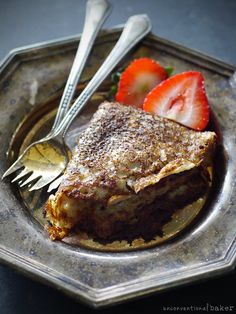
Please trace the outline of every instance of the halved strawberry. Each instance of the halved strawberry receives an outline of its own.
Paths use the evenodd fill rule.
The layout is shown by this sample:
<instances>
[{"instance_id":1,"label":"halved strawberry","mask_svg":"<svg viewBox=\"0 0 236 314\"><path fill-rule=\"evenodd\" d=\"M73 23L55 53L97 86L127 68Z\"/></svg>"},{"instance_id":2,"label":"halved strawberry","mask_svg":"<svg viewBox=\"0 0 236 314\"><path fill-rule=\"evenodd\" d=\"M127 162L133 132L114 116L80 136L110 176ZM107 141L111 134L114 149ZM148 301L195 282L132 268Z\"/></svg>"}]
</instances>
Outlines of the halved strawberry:
<instances>
[{"instance_id":1,"label":"halved strawberry","mask_svg":"<svg viewBox=\"0 0 236 314\"><path fill-rule=\"evenodd\" d=\"M188 127L198 130L203 130L206 126L209 120L209 106L204 85L204 79L201 73L196 71L189 71L174 75L161 83L150 92L144 100L143 109L145 110L176 121Z\"/></svg>"},{"instance_id":2,"label":"halved strawberry","mask_svg":"<svg viewBox=\"0 0 236 314\"><path fill-rule=\"evenodd\" d=\"M127 105L131 105L137 107L141 107L143 103L145 97L155 86L168 77L167 73L164 68L155 61L151 59L147 58L140 58L133 61L125 70L121 75L120 80L118 86L118 90L115 97L117 101Z\"/></svg>"}]
</instances>

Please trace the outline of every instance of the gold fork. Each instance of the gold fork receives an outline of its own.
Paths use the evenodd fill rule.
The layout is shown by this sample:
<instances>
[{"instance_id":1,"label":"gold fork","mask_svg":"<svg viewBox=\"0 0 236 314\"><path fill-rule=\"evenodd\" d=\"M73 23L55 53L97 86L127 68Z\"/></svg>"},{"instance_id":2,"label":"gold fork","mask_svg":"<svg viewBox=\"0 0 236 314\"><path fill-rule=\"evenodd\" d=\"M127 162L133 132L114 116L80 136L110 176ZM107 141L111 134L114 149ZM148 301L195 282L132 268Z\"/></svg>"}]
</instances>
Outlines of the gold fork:
<instances>
[{"instance_id":1,"label":"gold fork","mask_svg":"<svg viewBox=\"0 0 236 314\"><path fill-rule=\"evenodd\" d=\"M43 139L29 146L23 154L18 158L17 162L12 165L12 172L19 168L19 163L25 167L19 175L13 180L17 180L32 172L30 176L24 183L29 183L33 180L40 178L30 189L30 191L39 189L47 185L56 179L64 170L69 160L69 149L65 146L64 138L67 130L74 119L98 87L124 56L138 42L151 30L151 24L147 15L136 15L129 18L119 39L107 58L95 75L76 100L58 127L56 127L50 135Z\"/></svg>"}]
</instances>

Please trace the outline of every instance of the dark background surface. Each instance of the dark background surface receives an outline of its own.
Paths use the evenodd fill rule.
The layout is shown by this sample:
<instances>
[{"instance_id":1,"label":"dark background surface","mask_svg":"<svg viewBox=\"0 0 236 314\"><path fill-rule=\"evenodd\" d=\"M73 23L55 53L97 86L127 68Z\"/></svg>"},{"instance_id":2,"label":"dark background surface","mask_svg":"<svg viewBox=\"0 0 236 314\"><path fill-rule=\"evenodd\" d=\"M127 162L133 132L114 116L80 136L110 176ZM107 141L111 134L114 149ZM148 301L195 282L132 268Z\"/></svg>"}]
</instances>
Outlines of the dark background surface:
<instances>
[{"instance_id":1,"label":"dark background surface","mask_svg":"<svg viewBox=\"0 0 236 314\"><path fill-rule=\"evenodd\" d=\"M129 16L138 13L147 13L152 21L154 33L160 36L198 50L236 65L236 0L142 0L110 0L113 4L113 11L104 27L109 27L119 24L123 24ZM82 30L86 1L76 0L0 0L0 60L13 48L38 42L77 34ZM5 266L0 266L0 314L55 313L91 313L95 311L79 304L57 291L17 274ZM205 306L207 302L212 305L235 305L235 283L236 275L235 271L229 274L199 283L157 294L139 301L134 301L127 304L99 311L101 313L139 313L148 312L159 313L164 311L162 306Z\"/></svg>"}]
</instances>

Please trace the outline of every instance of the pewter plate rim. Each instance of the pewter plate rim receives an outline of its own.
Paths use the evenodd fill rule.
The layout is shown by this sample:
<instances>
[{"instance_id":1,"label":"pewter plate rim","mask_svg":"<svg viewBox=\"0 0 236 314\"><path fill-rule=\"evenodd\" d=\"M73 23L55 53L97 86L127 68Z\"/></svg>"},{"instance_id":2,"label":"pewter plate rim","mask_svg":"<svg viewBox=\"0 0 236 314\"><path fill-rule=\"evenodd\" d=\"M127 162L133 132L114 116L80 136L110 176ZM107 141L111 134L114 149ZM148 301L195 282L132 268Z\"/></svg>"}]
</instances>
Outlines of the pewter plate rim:
<instances>
[{"instance_id":1,"label":"pewter plate rim","mask_svg":"<svg viewBox=\"0 0 236 314\"><path fill-rule=\"evenodd\" d=\"M217 260L210 263L203 267L196 266L191 268L183 274L178 274L174 273L165 278L161 285L158 286L153 276L143 278L143 280L147 286L140 291L140 279L129 282L116 285L117 286L98 290L94 288L88 287L65 276L62 283L59 275L56 271L44 265L27 260L11 251L1 244L0 249L0 259L5 263L30 276L34 276L35 279L39 280L61 289L66 293L94 307L99 307L128 300L145 294L146 295L156 291L160 291L172 287L209 277L232 270L236 264L236 238L234 240L224 256ZM78 35L59 39L53 40L26 46L20 48L14 49L4 58L0 64L0 74L17 54L24 52L42 48L75 41L79 39ZM232 73L236 70L234 66L212 57L184 47L184 46L162 39L152 34L150 38L164 43L193 55L197 56L206 61L225 69L226 73ZM121 29L117 27L103 32L107 34ZM112 293L111 297L111 289L113 289ZM124 287L126 291L124 294Z\"/></svg>"}]
</instances>

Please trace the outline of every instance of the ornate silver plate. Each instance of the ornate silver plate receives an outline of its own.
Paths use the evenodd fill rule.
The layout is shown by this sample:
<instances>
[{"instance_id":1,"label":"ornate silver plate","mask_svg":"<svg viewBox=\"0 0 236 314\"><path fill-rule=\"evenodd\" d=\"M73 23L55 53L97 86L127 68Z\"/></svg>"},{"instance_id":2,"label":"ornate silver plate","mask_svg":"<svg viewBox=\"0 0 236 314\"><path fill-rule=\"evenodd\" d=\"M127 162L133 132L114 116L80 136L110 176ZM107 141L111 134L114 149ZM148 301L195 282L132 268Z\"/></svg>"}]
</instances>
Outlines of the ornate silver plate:
<instances>
[{"instance_id":1,"label":"ornate silver plate","mask_svg":"<svg viewBox=\"0 0 236 314\"><path fill-rule=\"evenodd\" d=\"M159 60L162 65L175 67L175 72L187 70L200 70L206 79L206 88L213 112L211 124L218 135L219 144L214 167L215 178L211 194L206 207L195 222L177 237L156 247L129 252L100 252L60 242L51 242L35 216L24 204L18 190L7 181L0 181L0 256L1 260L36 279L49 284L94 307L105 306L180 285L228 271L234 267L236 260L236 112L236 93L234 89L235 81L233 77L235 67L149 34L141 44L137 46L124 62L139 56L149 56ZM9 161L15 158L15 150L10 150L7 157L6 153L11 145L12 135L24 118L43 104L50 104L49 99L56 99L56 95L61 92L70 68L78 41L78 36L26 47L12 51L3 61L0 66L0 176L6 170ZM99 37L83 76L81 84L85 83L94 73L119 37L120 29L113 29L102 33Z\"/></svg>"}]
</instances>

